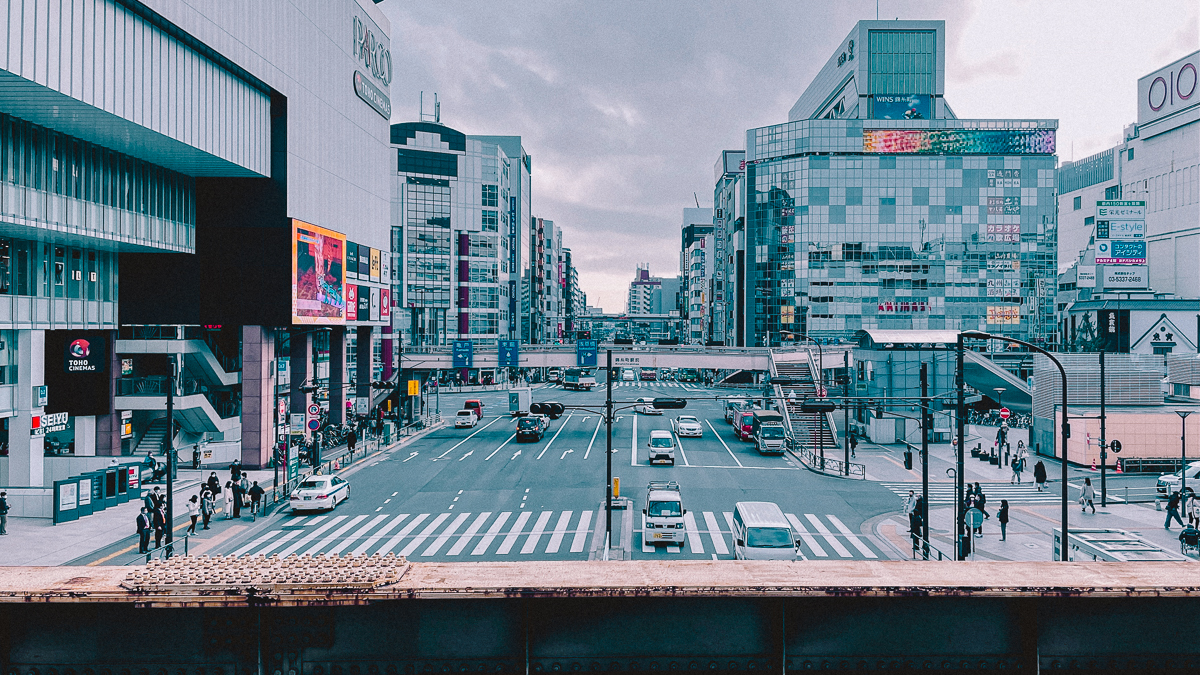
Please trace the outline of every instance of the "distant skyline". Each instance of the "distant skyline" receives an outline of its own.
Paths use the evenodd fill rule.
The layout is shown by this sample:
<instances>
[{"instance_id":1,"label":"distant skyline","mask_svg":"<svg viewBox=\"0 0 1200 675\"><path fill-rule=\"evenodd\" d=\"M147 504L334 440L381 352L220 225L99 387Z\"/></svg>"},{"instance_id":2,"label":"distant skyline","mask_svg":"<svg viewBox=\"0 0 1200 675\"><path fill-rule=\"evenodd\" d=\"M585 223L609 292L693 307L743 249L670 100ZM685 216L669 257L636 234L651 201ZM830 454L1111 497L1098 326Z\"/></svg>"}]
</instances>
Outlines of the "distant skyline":
<instances>
[{"instance_id":1,"label":"distant skyline","mask_svg":"<svg viewBox=\"0 0 1200 675\"><path fill-rule=\"evenodd\" d=\"M712 205L712 169L722 149L743 149L746 129L786 122L788 110L857 20L876 18L875 1L731 3L712 1L610 2L602 6L576 0L410 3L386 0L380 6L392 23L392 51L396 75L391 87L393 122L417 120L419 92L425 91L427 112L436 91L442 104L442 123L467 134L521 135L533 162L533 215L553 220L562 228L590 305L621 312L638 263L648 262L653 276L677 275L683 208ZM945 19L947 26L946 100L960 118L1059 118L1058 153L1061 160L1079 159L1119 143L1123 128L1136 120L1136 80L1200 47L1200 6L1192 0L1110 2L952 1L906 2L879 0L880 19Z\"/></svg>"}]
</instances>

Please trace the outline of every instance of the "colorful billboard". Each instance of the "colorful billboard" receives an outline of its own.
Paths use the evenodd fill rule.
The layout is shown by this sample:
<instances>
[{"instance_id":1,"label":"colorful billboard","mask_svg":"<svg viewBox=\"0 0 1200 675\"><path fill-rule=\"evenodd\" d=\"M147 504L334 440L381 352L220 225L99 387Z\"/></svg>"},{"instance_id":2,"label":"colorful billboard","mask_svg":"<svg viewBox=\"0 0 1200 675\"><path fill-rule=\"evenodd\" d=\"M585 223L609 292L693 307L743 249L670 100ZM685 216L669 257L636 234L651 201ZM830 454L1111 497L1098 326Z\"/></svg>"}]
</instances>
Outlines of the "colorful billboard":
<instances>
[{"instance_id":1,"label":"colorful billboard","mask_svg":"<svg viewBox=\"0 0 1200 675\"><path fill-rule=\"evenodd\" d=\"M1099 265L1111 264L1126 265L1145 265L1147 261L1146 246L1145 240L1125 240L1097 239L1095 243L1096 247L1095 263Z\"/></svg>"},{"instance_id":2,"label":"colorful billboard","mask_svg":"<svg viewBox=\"0 0 1200 675\"><path fill-rule=\"evenodd\" d=\"M999 155L1010 154L1053 154L1055 150L1055 129L992 130L974 129L863 129L864 153L899 154L983 154Z\"/></svg>"},{"instance_id":3,"label":"colorful billboard","mask_svg":"<svg viewBox=\"0 0 1200 675\"><path fill-rule=\"evenodd\" d=\"M986 323L996 325L1018 325L1020 322L1020 306L987 306Z\"/></svg>"},{"instance_id":4,"label":"colorful billboard","mask_svg":"<svg viewBox=\"0 0 1200 675\"><path fill-rule=\"evenodd\" d=\"M346 238L342 234L307 223L293 219L292 284L292 319L295 324L319 324L332 325L345 323L345 266Z\"/></svg>"},{"instance_id":5,"label":"colorful billboard","mask_svg":"<svg viewBox=\"0 0 1200 675\"><path fill-rule=\"evenodd\" d=\"M931 119L932 97L928 95L907 94L903 95L877 95L873 95L873 119L908 120L914 120Z\"/></svg>"}]
</instances>

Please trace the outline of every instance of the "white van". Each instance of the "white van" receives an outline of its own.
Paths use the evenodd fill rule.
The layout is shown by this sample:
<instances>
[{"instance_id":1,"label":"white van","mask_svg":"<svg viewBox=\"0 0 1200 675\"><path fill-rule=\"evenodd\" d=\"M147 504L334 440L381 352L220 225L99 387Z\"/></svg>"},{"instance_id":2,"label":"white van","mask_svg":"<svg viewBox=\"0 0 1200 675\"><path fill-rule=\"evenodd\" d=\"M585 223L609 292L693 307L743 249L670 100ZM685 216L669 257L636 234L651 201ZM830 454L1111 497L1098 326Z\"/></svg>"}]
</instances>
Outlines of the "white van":
<instances>
[{"instance_id":1,"label":"white van","mask_svg":"<svg viewBox=\"0 0 1200 675\"><path fill-rule=\"evenodd\" d=\"M740 502L735 505L733 518L734 524L734 550L736 559L747 560L795 560L801 558L798 542L789 522L782 511L775 503L765 502Z\"/></svg>"},{"instance_id":2,"label":"white van","mask_svg":"<svg viewBox=\"0 0 1200 675\"><path fill-rule=\"evenodd\" d=\"M675 463L674 449L675 450L674 440L670 431L660 430L651 430L648 443L648 460L650 464L660 462L670 463L673 467Z\"/></svg>"}]
</instances>

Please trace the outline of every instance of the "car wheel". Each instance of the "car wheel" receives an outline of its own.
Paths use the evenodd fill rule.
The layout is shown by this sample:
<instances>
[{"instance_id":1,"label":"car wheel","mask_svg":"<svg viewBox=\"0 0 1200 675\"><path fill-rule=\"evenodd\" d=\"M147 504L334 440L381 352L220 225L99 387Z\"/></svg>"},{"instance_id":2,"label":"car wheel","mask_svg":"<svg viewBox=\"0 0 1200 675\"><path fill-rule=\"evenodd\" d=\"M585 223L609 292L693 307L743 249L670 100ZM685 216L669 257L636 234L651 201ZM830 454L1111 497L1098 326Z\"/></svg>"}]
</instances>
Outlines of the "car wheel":
<instances>
[{"instance_id":1,"label":"car wheel","mask_svg":"<svg viewBox=\"0 0 1200 675\"><path fill-rule=\"evenodd\" d=\"M348 500L350 497L350 488L351 487L347 486L343 500L344 501Z\"/></svg>"}]
</instances>

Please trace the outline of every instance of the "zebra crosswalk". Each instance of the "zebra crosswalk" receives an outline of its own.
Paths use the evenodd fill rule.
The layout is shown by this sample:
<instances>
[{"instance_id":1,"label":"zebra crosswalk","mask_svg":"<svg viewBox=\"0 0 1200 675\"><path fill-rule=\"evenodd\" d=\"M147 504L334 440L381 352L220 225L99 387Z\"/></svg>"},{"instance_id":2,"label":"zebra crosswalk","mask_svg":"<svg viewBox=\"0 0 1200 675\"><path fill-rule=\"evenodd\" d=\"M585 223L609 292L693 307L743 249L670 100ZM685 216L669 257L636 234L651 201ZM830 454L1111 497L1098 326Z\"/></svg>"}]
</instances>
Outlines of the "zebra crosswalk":
<instances>
[{"instance_id":1,"label":"zebra crosswalk","mask_svg":"<svg viewBox=\"0 0 1200 675\"><path fill-rule=\"evenodd\" d=\"M1011 503L1057 503L1061 501L1060 496L1047 490L1039 492L1033 482L1020 484L1000 483L980 484L990 508L993 504L998 508L1001 500L1007 500ZM930 505L951 505L955 503L955 483L930 483L929 491L930 497ZM918 482L905 482L901 483L881 483L899 497L907 497L910 490L919 496L922 492L922 485Z\"/></svg>"},{"instance_id":2,"label":"zebra crosswalk","mask_svg":"<svg viewBox=\"0 0 1200 675\"><path fill-rule=\"evenodd\" d=\"M588 510L460 513L456 512L411 514L325 515L286 517L274 523L269 530L233 549L233 556L342 554L345 550L355 554L394 553L416 560L428 559L451 560L485 556L512 556L528 559L555 556L583 558L598 524L602 531L602 511ZM802 543L801 550L807 559L877 559L884 556L873 548L874 542L850 529L836 515L785 514ZM657 546L646 540L639 525L635 531L643 554L666 555L685 553L695 556L732 557L733 512L691 511L685 514L685 541L677 545Z\"/></svg>"}]
</instances>

